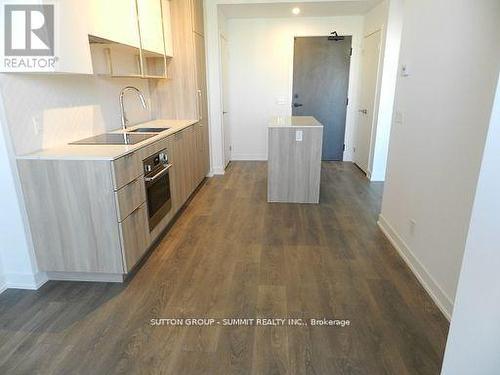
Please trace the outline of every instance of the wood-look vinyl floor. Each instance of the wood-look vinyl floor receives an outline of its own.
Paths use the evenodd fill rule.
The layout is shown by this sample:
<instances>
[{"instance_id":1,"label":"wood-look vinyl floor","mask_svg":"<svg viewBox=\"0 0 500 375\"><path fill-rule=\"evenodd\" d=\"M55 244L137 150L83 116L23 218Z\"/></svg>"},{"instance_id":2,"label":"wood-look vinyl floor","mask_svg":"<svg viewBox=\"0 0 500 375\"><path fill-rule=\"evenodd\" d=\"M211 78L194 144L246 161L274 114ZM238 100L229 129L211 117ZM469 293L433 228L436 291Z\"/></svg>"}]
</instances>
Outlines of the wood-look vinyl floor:
<instances>
[{"instance_id":1,"label":"wood-look vinyl floor","mask_svg":"<svg viewBox=\"0 0 500 375\"><path fill-rule=\"evenodd\" d=\"M383 185L370 183L352 163L323 163L321 205L266 204L266 164L261 162L233 162L224 176L211 178L204 184L150 257L126 284L63 282L50 281L37 291L9 290L0 295L0 374L392 374L439 374L449 324L377 227L377 221ZM154 318L191 318L341 318L350 320L350 327L274 326L212 326L208 327L152 326L149 321Z\"/></svg>"}]
</instances>

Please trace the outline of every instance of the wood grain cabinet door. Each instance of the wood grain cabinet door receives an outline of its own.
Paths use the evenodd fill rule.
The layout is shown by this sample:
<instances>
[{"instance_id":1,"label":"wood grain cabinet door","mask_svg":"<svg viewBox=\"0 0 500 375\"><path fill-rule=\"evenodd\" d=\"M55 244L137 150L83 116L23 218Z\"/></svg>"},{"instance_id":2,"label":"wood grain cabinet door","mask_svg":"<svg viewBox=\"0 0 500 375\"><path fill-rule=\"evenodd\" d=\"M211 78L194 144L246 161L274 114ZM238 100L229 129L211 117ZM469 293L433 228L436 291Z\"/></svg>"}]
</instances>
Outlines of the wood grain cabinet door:
<instances>
[{"instance_id":1,"label":"wood grain cabinet door","mask_svg":"<svg viewBox=\"0 0 500 375\"><path fill-rule=\"evenodd\" d=\"M206 150L208 146L206 143L205 132L205 124L201 122L195 125L196 150L196 183L197 185L206 177L207 173L207 163Z\"/></svg>"},{"instance_id":2,"label":"wood grain cabinet door","mask_svg":"<svg viewBox=\"0 0 500 375\"><path fill-rule=\"evenodd\" d=\"M133 181L137 178L143 173L142 168L142 161L139 156L137 152L133 152L113 161L112 165L113 169L114 181L115 190L119 190L124 186Z\"/></svg>"},{"instance_id":3,"label":"wood grain cabinet door","mask_svg":"<svg viewBox=\"0 0 500 375\"><path fill-rule=\"evenodd\" d=\"M196 141L195 126L191 126L183 130L187 133L184 142L184 147L186 154L186 164L187 168L186 181L186 201L197 186L196 179L196 161L197 157L196 146Z\"/></svg>"},{"instance_id":4,"label":"wood grain cabinet door","mask_svg":"<svg viewBox=\"0 0 500 375\"><path fill-rule=\"evenodd\" d=\"M192 12L193 18L192 22L193 24L193 31L201 35L204 35L204 23L203 4L203 0L191 0L192 2Z\"/></svg>"},{"instance_id":5,"label":"wood grain cabinet door","mask_svg":"<svg viewBox=\"0 0 500 375\"><path fill-rule=\"evenodd\" d=\"M120 228L124 261L126 272L130 272L130 271L144 255L150 244L148 218L146 204L143 204L131 214L120 224Z\"/></svg>"},{"instance_id":6,"label":"wood grain cabinet door","mask_svg":"<svg viewBox=\"0 0 500 375\"><path fill-rule=\"evenodd\" d=\"M183 185L185 170L183 150L183 145L182 147L184 133L178 131L173 137L172 145L171 149L169 153L169 160L172 164L171 173L172 177L171 180L172 198L172 202L173 210L177 211L181 207L183 203Z\"/></svg>"}]
</instances>

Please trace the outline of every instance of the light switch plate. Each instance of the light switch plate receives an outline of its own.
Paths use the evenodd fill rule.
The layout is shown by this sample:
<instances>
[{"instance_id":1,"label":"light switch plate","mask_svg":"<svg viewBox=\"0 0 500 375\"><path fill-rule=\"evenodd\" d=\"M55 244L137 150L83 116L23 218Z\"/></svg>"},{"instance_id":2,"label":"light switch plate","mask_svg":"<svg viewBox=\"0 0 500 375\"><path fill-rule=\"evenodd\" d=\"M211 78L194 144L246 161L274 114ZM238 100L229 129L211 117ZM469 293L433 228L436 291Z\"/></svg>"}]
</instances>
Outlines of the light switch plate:
<instances>
[{"instance_id":1,"label":"light switch plate","mask_svg":"<svg viewBox=\"0 0 500 375\"><path fill-rule=\"evenodd\" d=\"M301 130L297 130L296 133L296 137L295 137L297 142L302 142L303 140L303 131Z\"/></svg>"},{"instance_id":2,"label":"light switch plate","mask_svg":"<svg viewBox=\"0 0 500 375\"><path fill-rule=\"evenodd\" d=\"M32 121L34 133L36 135L38 135L43 132L43 124L39 115L36 115L32 117Z\"/></svg>"},{"instance_id":3,"label":"light switch plate","mask_svg":"<svg viewBox=\"0 0 500 375\"><path fill-rule=\"evenodd\" d=\"M403 124L403 114L400 110L396 110L394 113L394 122L398 124Z\"/></svg>"}]
</instances>

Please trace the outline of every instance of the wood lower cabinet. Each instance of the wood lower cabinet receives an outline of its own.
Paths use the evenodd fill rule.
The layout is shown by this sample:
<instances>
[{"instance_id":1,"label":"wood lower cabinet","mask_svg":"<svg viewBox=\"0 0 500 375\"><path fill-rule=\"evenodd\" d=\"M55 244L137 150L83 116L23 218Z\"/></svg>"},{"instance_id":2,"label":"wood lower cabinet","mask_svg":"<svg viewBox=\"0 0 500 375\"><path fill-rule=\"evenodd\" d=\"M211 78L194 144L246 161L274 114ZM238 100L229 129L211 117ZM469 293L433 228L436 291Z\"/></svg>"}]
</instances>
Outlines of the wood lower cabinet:
<instances>
[{"instance_id":1,"label":"wood lower cabinet","mask_svg":"<svg viewBox=\"0 0 500 375\"><path fill-rule=\"evenodd\" d=\"M195 147L196 151L194 167L195 173L195 179L198 185L207 175L209 168L208 146L207 133L207 126L202 122L194 125L195 140Z\"/></svg>"},{"instance_id":2,"label":"wood lower cabinet","mask_svg":"<svg viewBox=\"0 0 500 375\"><path fill-rule=\"evenodd\" d=\"M171 155L171 161L175 170L175 174L172 187L174 200L173 205L176 209L180 208L187 200L193 191L194 181L193 160L194 153L192 149L194 145L194 136L193 127L189 127L175 134L174 137Z\"/></svg>"},{"instance_id":3,"label":"wood lower cabinet","mask_svg":"<svg viewBox=\"0 0 500 375\"><path fill-rule=\"evenodd\" d=\"M133 152L116 160L112 162L112 166L114 179L114 186L115 190L118 190L127 184L131 181L134 180L142 174L142 161L139 156L137 152Z\"/></svg>"},{"instance_id":4,"label":"wood lower cabinet","mask_svg":"<svg viewBox=\"0 0 500 375\"><path fill-rule=\"evenodd\" d=\"M205 177L205 167L203 155L203 125L195 124L116 160L54 160L20 159L18 165L38 266L41 271L64 273L107 274L127 274L137 264ZM149 230L148 212L142 162L146 158L165 149L171 164L170 175L172 209L153 230Z\"/></svg>"},{"instance_id":5,"label":"wood lower cabinet","mask_svg":"<svg viewBox=\"0 0 500 375\"><path fill-rule=\"evenodd\" d=\"M116 192L116 202L118 214L118 221L122 221L126 218L138 207L145 201L145 184L144 177L140 176Z\"/></svg>"},{"instance_id":6,"label":"wood lower cabinet","mask_svg":"<svg viewBox=\"0 0 500 375\"><path fill-rule=\"evenodd\" d=\"M41 271L124 274L124 271L114 187L111 161L55 160L19 160L18 165L38 267Z\"/></svg>"},{"instance_id":7,"label":"wood lower cabinet","mask_svg":"<svg viewBox=\"0 0 500 375\"><path fill-rule=\"evenodd\" d=\"M148 224L148 215L145 202L143 203L122 222L120 224L120 230L122 247L123 251L124 269L128 274L132 269L142 257L148 248L150 243L150 236Z\"/></svg>"}]
</instances>

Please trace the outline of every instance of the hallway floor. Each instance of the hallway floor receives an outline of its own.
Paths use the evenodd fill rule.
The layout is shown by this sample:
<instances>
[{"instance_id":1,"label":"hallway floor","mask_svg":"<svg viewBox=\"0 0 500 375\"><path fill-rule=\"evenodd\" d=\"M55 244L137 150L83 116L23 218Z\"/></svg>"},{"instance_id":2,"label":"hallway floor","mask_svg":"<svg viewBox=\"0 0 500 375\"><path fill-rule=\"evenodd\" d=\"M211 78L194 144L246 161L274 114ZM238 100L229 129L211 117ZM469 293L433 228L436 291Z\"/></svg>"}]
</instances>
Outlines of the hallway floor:
<instances>
[{"instance_id":1,"label":"hallway floor","mask_svg":"<svg viewBox=\"0 0 500 375\"><path fill-rule=\"evenodd\" d=\"M238 374L439 374L449 324L376 225L383 185L370 183L352 163L323 163L321 205L266 204L266 162L233 162L225 175L209 179L200 189L159 245L135 275L125 284L62 282L50 281L38 291L9 290L0 295L0 374ZM350 325L345 327L321 326L153 326L150 319L169 318L289 318L310 319L349 319Z\"/></svg>"}]
</instances>

